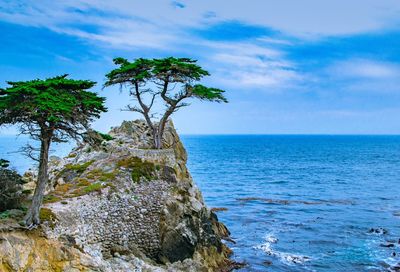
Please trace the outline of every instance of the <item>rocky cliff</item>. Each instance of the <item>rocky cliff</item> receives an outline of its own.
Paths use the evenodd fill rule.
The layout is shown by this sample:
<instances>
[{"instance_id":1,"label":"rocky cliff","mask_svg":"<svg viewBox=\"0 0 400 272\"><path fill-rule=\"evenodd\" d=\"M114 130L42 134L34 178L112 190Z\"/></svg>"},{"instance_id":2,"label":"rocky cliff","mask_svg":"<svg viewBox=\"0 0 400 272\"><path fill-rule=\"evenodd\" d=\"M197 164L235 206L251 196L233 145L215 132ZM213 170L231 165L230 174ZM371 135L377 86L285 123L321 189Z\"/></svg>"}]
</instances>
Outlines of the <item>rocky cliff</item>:
<instances>
[{"instance_id":1,"label":"rocky cliff","mask_svg":"<svg viewBox=\"0 0 400 272\"><path fill-rule=\"evenodd\" d=\"M194 183L186 167L186 152L172 124L168 124L164 138L165 149L159 150L151 149L151 134L144 122L140 121L125 122L119 127L113 128L108 136L92 132L87 138L87 142L74 149L65 159L52 158L50 170L51 183L47 189L44 206L41 211L42 224L39 229L32 231L23 230L12 219L0 220L0 271L227 271L231 263L228 258L230 251L220 240L229 237L229 231L205 205L200 192ZM30 172L26 177L34 180L35 172Z\"/></svg>"}]
</instances>

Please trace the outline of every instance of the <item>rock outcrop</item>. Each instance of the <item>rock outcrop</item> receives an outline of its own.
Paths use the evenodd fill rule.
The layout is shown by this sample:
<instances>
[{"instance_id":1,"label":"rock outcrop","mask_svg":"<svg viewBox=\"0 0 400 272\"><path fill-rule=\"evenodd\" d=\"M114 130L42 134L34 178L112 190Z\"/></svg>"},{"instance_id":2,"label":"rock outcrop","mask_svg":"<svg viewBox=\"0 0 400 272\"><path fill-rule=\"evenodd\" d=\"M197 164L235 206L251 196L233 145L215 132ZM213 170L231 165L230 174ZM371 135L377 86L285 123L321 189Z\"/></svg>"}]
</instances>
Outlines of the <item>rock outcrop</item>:
<instances>
[{"instance_id":1,"label":"rock outcrop","mask_svg":"<svg viewBox=\"0 0 400 272\"><path fill-rule=\"evenodd\" d=\"M164 138L165 149L159 150L151 149L151 133L143 121L126 121L119 127L113 128L104 141L88 141L75 149L64 159L52 158L50 169L50 184L48 188L44 206L41 211L42 227L34 231L28 231L14 227L4 227L6 223L0 223L0 271L226 271L231 264L229 260L230 250L221 240L229 237L229 231L205 205L200 192L194 183L186 167L186 152L172 124L168 124ZM25 177L34 178L36 173L31 173Z\"/></svg>"}]
</instances>

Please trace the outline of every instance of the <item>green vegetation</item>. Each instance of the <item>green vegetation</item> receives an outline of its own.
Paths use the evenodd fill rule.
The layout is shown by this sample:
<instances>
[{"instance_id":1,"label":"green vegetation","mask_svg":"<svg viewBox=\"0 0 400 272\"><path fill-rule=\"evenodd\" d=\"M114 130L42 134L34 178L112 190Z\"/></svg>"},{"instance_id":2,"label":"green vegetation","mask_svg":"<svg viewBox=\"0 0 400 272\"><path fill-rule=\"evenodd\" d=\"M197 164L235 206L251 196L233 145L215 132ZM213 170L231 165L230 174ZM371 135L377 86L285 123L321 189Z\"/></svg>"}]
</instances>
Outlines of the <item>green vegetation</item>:
<instances>
[{"instance_id":1,"label":"green vegetation","mask_svg":"<svg viewBox=\"0 0 400 272\"><path fill-rule=\"evenodd\" d=\"M41 208L39 213L39 217L42 222L48 222L50 228L54 228L55 227L55 223L57 219L56 215L49 209L47 208Z\"/></svg>"},{"instance_id":2,"label":"green vegetation","mask_svg":"<svg viewBox=\"0 0 400 272\"><path fill-rule=\"evenodd\" d=\"M46 195L45 197L44 195L43 203L53 203L57 202L61 200L61 198L54 195Z\"/></svg>"},{"instance_id":3,"label":"green vegetation","mask_svg":"<svg viewBox=\"0 0 400 272\"><path fill-rule=\"evenodd\" d=\"M110 187L114 187L112 181L115 179L119 172L117 169L111 172L105 172L102 170L97 168L90 171L86 173L82 176L74 179L70 182L56 186L55 190L49 195L45 196L44 203L49 203L58 202L68 198L83 196L92 192L100 192L102 188ZM77 171L82 174L85 170L89 166L94 162L91 161L84 164L74 165L67 165L68 170Z\"/></svg>"},{"instance_id":4,"label":"green vegetation","mask_svg":"<svg viewBox=\"0 0 400 272\"><path fill-rule=\"evenodd\" d=\"M143 178L148 181L149 181L156 178L157 176L157 172L160 168L159 165L154 165L156 164L146 161L142 161L140 158L136 157L131 157L120 160L117 164L117 167L123 167L129 169L131 172L131 176L133 181L137 183L138 182L140 182L141 178Z\"/></svg>"},{"instance_id":5,"label":"green vegetation","mask_svg":"<svg viewBox=\"0 0 400 272\"><path fill-rule=\"evenodd\" d=\"M93 160L86 162L82 164L78 164L72 165L73 164L66 165L65 169L68 170L72 170L77 172L78 173L83 173L88 167L94 163L94 160Z\"/></svg>"},{"instance_id":6,"label":"green vegetation","mask_svg":"<svg viewBox=\"0 0 400 272\"><path fill-rule=\"evenodd\" d=\"M6 219L10 217L10 213L7 209L6 211L0 213L0 221L2 219Z\"/></svg>"},{"instance_id":7,"label":"green vegetation","mask_svg":"<svg viewBox=\"0 0 400 272\"><path fill-rule=\"evenodd\" d=\"M95 183L88 185L90 186L86 186L83 190L86 194L90 193L94 191L100 192L103 187L102 183L98 182L99 183Z\"/></svg>"},{"instance_id":8,"label":"green vegetation","mask_svg":"<svg viewBox=\"0 0 400 272\"><path fill-rule=\"evenodd\" d=\"M83 186L87 186L91 184L87 179L83 178L78 178L77 181L77 183L78 181L77 186L81 187Z\"/></svg>"},{"instance_id":9,"label":"green vegetation","mask_svg":"<svg viewBox=\"0 0 400 272\"><path fill-rule=\"evenodd\" d=\"M82 186L77 188L67 195L65 195L65 198L79 197L85 195L89 194L93 192L102 192L100 191L104 188L110 187L114 188L114 186L109 182L98 182L94 183L90 183L90 184L86 186Z\"/></svg>"},{"instance_id":10,"label":"green vegetation","mask_svg":"<svg viewBox=\"0 0 400 272\"><path fill-rule=\"evenodd\" d=\"M39 162L38 179L31 205L25 219L26 225L33 226L40 223L40 209L46 185L48 182L48 159L50 146L52 142L65 142L70 138L77 139L82 138L82 134L88 127L90 122L96 118L99 118L101 113L107 110L104 106L105 98L100 97L96 94L87 90L93 87L97 83L87 80L76 80L68 79L67 75L63 75L43 80L39 79L29 81L11 82L7 82L9 87L5 89L0 89L0 125L18 125L21 133L30 135L32 139L41 141ZM32 156L32 151L27 153Z\"/></svg>"},{"instance_id":11,"label":"green vegetation","mask_svg":"<svg viewBox=\"0 0 400 272\"><path fill-rule=\"evenodd\" d=\"M216 88L211 88L197 83L204 77L211 75L205 70L195 63L198 61L188 58L181 58L169 57L161 59L147 59L139 58L130 63L127 59L121 58L115 58L114 63L119 67L106 74L107 80L103 87L115 85L125 86L129 86L129 93L137 100L138 104L134 106L128 105L126 109L143 115L153 134L154 147L160 150L163 146L162 139L166 124L170 116L175 112L181 108L190 105L185 101L189 98L196 98L203 101L227 102L227 99L223 96L224 91ZM165 112L161 114L160 120L155 120L151 117L156 114L151 110L157 99L167 106Z\"/></svg>"},{"instance_id":12,"label":"green vegetation","mask_svg":"<svg viewBox=\"0 0 400 272\"><path fill-rule=\"evenodd\" d=\"M8 168L9 166L9 161L8 160L0 159L0 168Z\"/></svg>"},{"instance_id":13,"label":"green vegetation","mask_svg":"<svg viewBox=\"0 0 400 272\"><path fill-rule=\"evenodd\" d=\"M113 137L108 134L105 134L97 131L100 136L106 141L110 141L113 140Z\"/></svg>"},{"instance_id":14,"label":"green vegetation","mask_svg":"<svg viewBox=\"0 0 400 272\"><path fill-rule=\"evenodd\" d=\"M103 170L99 169L93 169L93 170L88 173L87 172L86 178L88 179L95 180L99 180L104 182L106 181L110 181L115 179L117 174L118 174L118 170L114 170L113 172L104 172Z\"/></svg>"},{"instance_id":15,"label":"green vegetation","mask_svg":"<svg viewBox=\"0 0 400 272\"><path fill-rule=\"evenodd\" d=\"M9 163L4 163L2 167L0 167L0 212L20 207L22 199L23 199L24 195L22 186L24 182L21 177L17 172L13 170L7 169ZM2 160L3 162L6 160Z\"/></svg>"}]
</instances>

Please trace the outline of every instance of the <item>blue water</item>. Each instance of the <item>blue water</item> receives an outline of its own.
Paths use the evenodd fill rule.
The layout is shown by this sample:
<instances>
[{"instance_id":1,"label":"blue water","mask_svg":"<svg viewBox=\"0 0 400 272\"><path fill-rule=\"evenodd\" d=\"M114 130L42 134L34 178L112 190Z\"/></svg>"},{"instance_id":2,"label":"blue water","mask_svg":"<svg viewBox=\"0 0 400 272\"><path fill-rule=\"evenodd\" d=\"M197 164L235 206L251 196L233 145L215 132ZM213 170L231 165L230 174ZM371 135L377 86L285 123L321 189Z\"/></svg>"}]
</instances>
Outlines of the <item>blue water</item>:
<instances>
[{"instance_id":1,"label":"blue water","mask_svg":"<svg viewBox=\"0 0 400 272\"><path fill-rule=\"evenodd\" d=\"M10 168L15 170L22 174L30 168L37 167L37 162L26 156L25 152L22 152L22 148L28 145L35 147L39 147L38 142L31 140L26 136L22 135L17 137L15 136L0 136L0 159L6 159L10 161ZM50 150L50 156L57 156L62 157L68 155L71 150L75 145L74 143L52 143ZM38 152L34 152L33 156L38 157Z\"/></svg>"},{"instance_id":2,"label":"blue water","mask_svg":"<svg viewBox=\"0 0 400 272\"><path fill-rule=\"evenodd\" d=\"M189 155L189 170L202 191L206 202L211 207L223 207L229 210L218 213L219 218L229 227L236 244L229 244L234 251L234 259L249 263L242 271L384 271L387 265L399 262L400 245L390 248L380 247L390 241L396 242L400 237L400 206L400 137L396 136L184 136L183 140ZM369 233L370 228L385 228L389 234ZM239 200L244 198L255 198L249 201ZM393 251L398 255L392 258ZM280 200L288 200L287 204Z\"/></svg>"},{"instance_id":3,"label":"blue water","mask_svg":"<svg viewBox=\"0 0 400 272\"><path fill-rule=\"evenodd\" d=\"M188 167L195 181L201 189L206 202L211 207L227 208L227 211L218 212L218 217L229 227L236 244L227 243L234 251L234 260L245 261L249 265L239 271L385 271L386 265L400 262L400 245L396 244L395 248L386 248L379 245L388 241L397 242L400 236L400 136L182 136L183 141L187 149L189 157ZM11 158L13 167L22 172L29 168L33 162L15 152L26 142L27 138L0 137L0 158ZM52 147L54 155L66 155L72 146L64 144ZM389 234L369 233L370 228L385 228ZM393 252L398 256L392 257Z\"/></svg>"}]
</instances>

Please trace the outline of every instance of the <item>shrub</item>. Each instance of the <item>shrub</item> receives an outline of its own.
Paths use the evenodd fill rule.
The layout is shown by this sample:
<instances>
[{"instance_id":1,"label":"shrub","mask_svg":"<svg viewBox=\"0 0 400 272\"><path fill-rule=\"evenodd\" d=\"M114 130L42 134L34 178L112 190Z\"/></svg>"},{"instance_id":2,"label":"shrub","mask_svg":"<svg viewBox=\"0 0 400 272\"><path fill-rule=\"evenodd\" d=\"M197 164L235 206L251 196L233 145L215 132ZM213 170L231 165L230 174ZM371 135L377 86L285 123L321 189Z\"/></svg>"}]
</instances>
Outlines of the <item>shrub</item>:
<instances>
[{"instance_id":1,"label":"shrub","mask_svg":"<svg viewBox=\"0 0 400 272\"><path fill-rule=\"evenodd\" d=\"M83 173L90 165L94 163L94 160L93 160L86 162L82 164L77 164L73 165L73 164L66 165L65 169L68 170L72 170L77 172L78 173Z\"/></svg>"},{"instance_id":2,"label":"shrub","mask_svg":"<svg viewBox=\"0 0 400 272\"><path fill-rule=\"evenodd\" d=\"M0 168L7 168L9 165L9 161L2 159L0 159Z\"/></svg>"},{"instance_id":3,"label":"shrub","mask_svg":"<svg viewBox=\"0 0 400 272\"><path fill-rule=\"evenodd\" d=\"M0 212L10 209L17 208L20 206L23 195L22 187L23 181L21 176L14 170L6 169L8 166L8 164L4 165L4 163L0 169Z\"/></svg>"},{"instance_id":4,"label":"shrub","mask_svg":"<svg viewBox=\"0 0 400 272\"><path fill-rule=\"evenodd\" d=\"M110 141L114 139L113 138L111 135L102 133L97 131L100 136L106 141Z\"/></svg>"}]
</instances>

